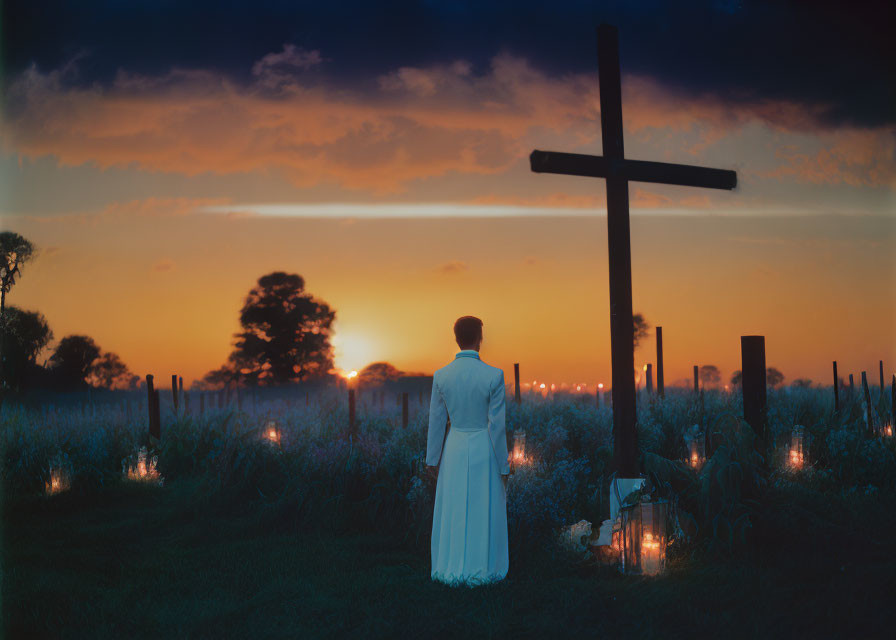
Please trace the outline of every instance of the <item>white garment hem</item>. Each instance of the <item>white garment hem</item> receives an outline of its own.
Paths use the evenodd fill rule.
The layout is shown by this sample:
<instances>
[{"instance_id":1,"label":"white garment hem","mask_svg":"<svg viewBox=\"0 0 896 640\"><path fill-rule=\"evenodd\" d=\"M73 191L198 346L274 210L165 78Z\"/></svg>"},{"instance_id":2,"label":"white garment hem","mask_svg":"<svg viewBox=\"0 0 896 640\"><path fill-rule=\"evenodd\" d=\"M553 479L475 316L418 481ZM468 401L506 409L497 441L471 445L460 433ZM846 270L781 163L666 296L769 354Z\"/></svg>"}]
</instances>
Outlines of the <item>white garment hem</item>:
<instances>
[{"instance_id":1,"label":"white garment hem","mask_svg":"<svg viewBox=\"0 0 896 640\"><path fill-rule=\"evenodd\" d=\"M465 586L473 587L496 583L502 580L506 577L506 573L494 573L484 577L479 575L467 576L456 576L452 574L447 575L439 572L431 572L431 579L445 584L452 587Z\"/></svg>"}]
</instances>

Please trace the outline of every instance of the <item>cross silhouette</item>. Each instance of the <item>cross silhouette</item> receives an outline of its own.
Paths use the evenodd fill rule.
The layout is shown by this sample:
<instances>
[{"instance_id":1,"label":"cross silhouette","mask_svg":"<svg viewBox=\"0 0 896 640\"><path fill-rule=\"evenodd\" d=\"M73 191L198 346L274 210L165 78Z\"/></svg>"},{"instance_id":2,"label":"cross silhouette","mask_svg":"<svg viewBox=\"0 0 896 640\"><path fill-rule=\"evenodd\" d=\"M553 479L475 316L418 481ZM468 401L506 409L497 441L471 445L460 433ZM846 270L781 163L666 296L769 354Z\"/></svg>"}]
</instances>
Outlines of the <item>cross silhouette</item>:
<instances>
[{"instance_id":1,"label":"cross silhouette","mask_svg":"<svg viewBox=\"0 0 896 640\"><path fill-rule=\"evenodd\" d=\"M536 172L606 178L610 293L614 466L619 478L633 478L639 476L636 419L636 395L634 377L634 353L628 181L636 181L733 190L737 182L735 171L674 164L632 160L624 158L620 73L617 28L603 23L597 30L600 103L603 156L596 156L535 150L530 155L531 171Z\"/></svg>"}]
</instances>

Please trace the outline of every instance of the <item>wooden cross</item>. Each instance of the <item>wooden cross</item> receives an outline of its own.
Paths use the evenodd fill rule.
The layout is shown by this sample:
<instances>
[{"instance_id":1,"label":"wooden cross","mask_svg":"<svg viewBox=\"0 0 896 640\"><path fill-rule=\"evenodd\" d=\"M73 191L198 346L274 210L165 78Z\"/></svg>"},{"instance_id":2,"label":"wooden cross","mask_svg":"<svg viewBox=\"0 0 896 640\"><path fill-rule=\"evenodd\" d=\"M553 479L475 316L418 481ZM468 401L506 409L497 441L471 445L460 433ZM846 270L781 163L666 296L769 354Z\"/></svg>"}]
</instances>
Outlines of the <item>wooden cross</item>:
<instances>
[{"instance_id":1,"label":"wooden cross","mask_svg":"<svg viewBox=\"0 0 896 640\"><path fill-rule=\"evenodd\" d=\"M603 23L597 28L600 102L603 156L596 156L535 150L530 157L531 171L536 172L606 178L610 292L612 388L614 452L614 465L619 478L633 478L639 476L634 371L634 354L628 181L636 181L733 190L737 183L736 172L693 166L632 160L624 158L620 75L617 28Z\"/></svg>"}]
</instances>

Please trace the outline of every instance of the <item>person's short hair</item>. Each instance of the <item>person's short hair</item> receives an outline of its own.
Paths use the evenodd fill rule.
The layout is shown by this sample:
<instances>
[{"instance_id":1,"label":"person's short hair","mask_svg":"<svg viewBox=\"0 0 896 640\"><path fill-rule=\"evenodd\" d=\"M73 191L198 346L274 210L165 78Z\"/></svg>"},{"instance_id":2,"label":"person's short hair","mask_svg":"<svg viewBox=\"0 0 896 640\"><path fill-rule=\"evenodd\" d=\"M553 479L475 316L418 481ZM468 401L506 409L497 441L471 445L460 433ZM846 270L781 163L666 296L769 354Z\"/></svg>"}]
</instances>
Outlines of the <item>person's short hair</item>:
<instances>
[{"instance_id":1,"label":"person's short hair","mask_svg":"<svg viewBox=\"0 0 896 640\"><path fill-rule=\"evenodd\" d=\"M472 348L482 337L482 320L473 316L462 316L454 323L454 331L456 340L458 345L461 349L468 348Z\"/></svg>"}]
</instances>

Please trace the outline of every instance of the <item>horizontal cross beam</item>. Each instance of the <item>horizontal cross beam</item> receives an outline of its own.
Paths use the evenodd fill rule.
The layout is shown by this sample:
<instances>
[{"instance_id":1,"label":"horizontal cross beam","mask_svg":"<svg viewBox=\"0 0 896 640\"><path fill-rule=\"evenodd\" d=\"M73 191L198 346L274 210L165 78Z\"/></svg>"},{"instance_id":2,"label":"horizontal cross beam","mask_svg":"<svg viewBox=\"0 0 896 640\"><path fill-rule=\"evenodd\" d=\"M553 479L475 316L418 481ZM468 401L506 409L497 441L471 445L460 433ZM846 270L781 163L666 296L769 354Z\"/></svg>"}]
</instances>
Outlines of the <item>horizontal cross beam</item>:
<instances>
[{"instance_id":1,"label":"horizontal cross beam","mask_svg":"<svg viewBox=\"0 0 896 640\"><path fill-rule=\"evenodd\" d=\"M602 156L534 150L530 156L531 171L535 172L607 178L617 177L632 181L669 184L730 190L737 186L737 177L734 171L687 165L624 159L610 160Z\"/></svg>"}]
</instances>

